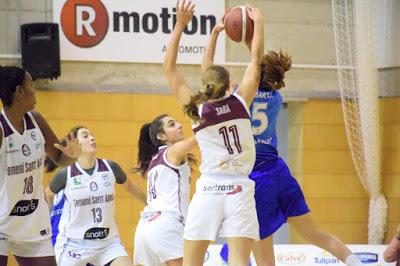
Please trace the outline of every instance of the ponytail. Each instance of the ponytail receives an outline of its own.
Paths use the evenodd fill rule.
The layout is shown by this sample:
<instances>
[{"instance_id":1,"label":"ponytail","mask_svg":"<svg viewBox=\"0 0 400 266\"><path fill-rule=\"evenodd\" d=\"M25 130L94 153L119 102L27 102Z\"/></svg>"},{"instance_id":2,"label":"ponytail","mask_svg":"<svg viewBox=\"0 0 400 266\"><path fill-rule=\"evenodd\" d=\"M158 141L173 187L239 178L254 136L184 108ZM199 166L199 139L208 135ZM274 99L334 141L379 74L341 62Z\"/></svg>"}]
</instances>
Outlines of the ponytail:
<instances>
[{"instance_id":1,"label":"ponytail","mask_svg":"<svg viewBox=\"0 0 400 266\"><path fill-rule=\"evenodd\" d=\"M198 112L198 105L199 105L211 99L217 99L222 98L225 94L226 90L225 88L221 89L216 85L211 82L204 85L203 89L199 91L196 95L191 96L190 102L187 104L183 106L183 110L186 115L194 122L201 122L200 114Z\"/></svg>"},{"instance_id":2,"label":"ponytail","mask_svg":"<svg viewBox=\"0 0 400 266\"><path fill-rule=\"evenodd\" d=\"M138 150L137 166L133 168L133 172L138 173L144 176L144 174L148 168L152 158L157 152L158 149L152 144L151 139L149 134L149 130L151 123L148 123L143 125L140 131L140 134L138 143L138 147L139 151Z\"/></svg>"},{"instance_id":3,"label":"ponytail","mask_svg":"<svg viewBox=\"0 0 400 266\"><path fill-rule=\"evenodd\" d=\"M285 77L285 73L291 69L291 62L292 64L291 58L288 54L283 52L280 49L279 53L274 51L270 51L261 58L260 65L261 74L260 81L260 88L278 90L286 86L284 81Z\"/></svg>"},{"instance_id":4,"label":"ponytail","mask_svg":"<svg viewBox=\"0 0 400 266\"><path fill-rule=\"evenodd\" d=\"M165 144L157 138L158 133L163 133L163 124L162 119L168 115L164 114L154 119L151 123L147 123L142 126L140 133L138 144L139 151L138 152L137 166L132 169L133 172L138 173L143 176L144 176L149 166L153 156L158 152L158 147L159 147Z\"/></svg>"}]
</instances>

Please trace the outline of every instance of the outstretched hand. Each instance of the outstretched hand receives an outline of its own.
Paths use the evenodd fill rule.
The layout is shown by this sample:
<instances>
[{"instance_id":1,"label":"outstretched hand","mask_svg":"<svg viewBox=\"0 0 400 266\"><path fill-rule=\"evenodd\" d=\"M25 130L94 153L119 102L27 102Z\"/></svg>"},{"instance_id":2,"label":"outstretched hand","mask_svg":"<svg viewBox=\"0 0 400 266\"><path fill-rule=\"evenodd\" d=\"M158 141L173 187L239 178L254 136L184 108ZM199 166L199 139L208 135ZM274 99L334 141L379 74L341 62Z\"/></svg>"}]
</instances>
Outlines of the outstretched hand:
<instances>
[{"instance_id":1,"label":"outstretched hand","mask_svg":"<svg viewBox=\"0 0 400 266\"><path fill-rule=\"evenodd\" d=\"M249 4L246 5L247 12L250 18L251 19L255 22L256 21L263 21L263 16L262 11L258 8L254 7Z\"/></svg>"},{"instance_id":2,"label":"outstretched hand","mask_svg":"<svg viewBox=\"0 0 400 266\"><path fill-rule=\"evenodd\" d=\"M192 20L194 13L195 9L194 11L195 6L194 3L189 0L187 2L186 0L180 1L178 0L176 7L177 19L177 24L178 24L184 27Z\"/></svg>"},{"instance_id":3,"label":"outstretched hand","mask_svg":"<svg viewBox=\"0 0 400 266\"><path fill-rule=\"evenodd\" d=\"M67 156L74 159L78 158L82 152L82 148L80 143L79 145L78 139L72 135L72 133L65 137L66 144L67 145L63 146L58 143L54 143L54 147L58 149L62 152Z\"/></svg>"},{"instance_id":4,"label":"outstretched hand","mask_svg":"<svg viewBox=\"0 0 400 266\"><path fill-rule=\"evenodd\" d=\"M217 32L218 33L219 33L225 29L224 25L224 21L227 13L229 12L231 8L227 8L225 11L224 15L219 18L218 23L214 26L213 31Z\"/></svg>"}]
</instances>

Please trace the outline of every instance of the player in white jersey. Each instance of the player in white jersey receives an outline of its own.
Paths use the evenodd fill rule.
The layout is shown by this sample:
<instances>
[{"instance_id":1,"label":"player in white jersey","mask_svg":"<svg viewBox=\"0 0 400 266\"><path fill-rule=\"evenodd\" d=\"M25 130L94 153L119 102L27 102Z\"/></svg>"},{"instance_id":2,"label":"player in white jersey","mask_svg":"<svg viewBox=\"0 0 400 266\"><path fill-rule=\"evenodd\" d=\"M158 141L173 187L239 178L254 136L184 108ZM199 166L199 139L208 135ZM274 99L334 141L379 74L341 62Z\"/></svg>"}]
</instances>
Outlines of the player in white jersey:
<instances>
[{"instance_id":1,"label":"player in white jersey","mask_svg":"<svg viewBox=\"0 0 400 266\"><path fill-rule=\"evenodd\" d=\"M79 126L72 129L70 133L77 138L82 148L82 152L75 164L63 169L57 173L46 190L46 193L50 199L63 188L65 200L58 228L59 232L54 249L55 249L57 264L66 266L79 265L131 265L126 252L120 241L115 220L115 184L121 184L132 195L145 203L145 195L134 182L128 179L119 165L113 161L96 158L96 143L92 133L85 127Z\"/></svg>"},{"instance_id":2,"label":"player in white jersey","mask_svg":"<svg viewBox=\"0 0 400 266\"><path fill-rule=\"evenodd\" d=\"M222 67L212 66L205 71L202 78L202 86L199 92L193 96L176 65L176 61L180 37L187 24L191 21L194 11L194 6L190 1L177 4L177 22L168 45L164 61L164 70L171 88L184 108L185 112L194 122L193 128L200 148L202 159L201 176L196 185L196 192L189 207L184 236L184 265L194 266L203 264L205 252L210 241L214 240L217 236L227 237L231 249L229 261L231 265L248 265L251 247L255 239L258 239L258 227L254 197L254 182L250 180L248 176L253 166L255 159L255 150L251 127L248 107L251 103L257 89L260 75L258 65L260 51L263 51L263 15L259 9L248 6L248 14L254 22L254 32L252 56L241 83L238 88L237 93L225 98L225 93L229 88L229 72Z\"/></svg>"},{"instance_id":3,"label":"player in white jersey","mask_svg":"<svg viewBox=\"0 0 400 266\"><path fill-rule=\"evenodd\" d=\"M290 172L285 162L280 158L276 149L277 145L277 137L275 127L282 100L279 90L285 87L285 73L291 69L291 56L282 52L269 51L261 56L260 65L261 73L259 89L251 107L253 132L256 145L256 162L249 178L256 182L255 198L259 224L260 240L256 242L253 248L253 252L257 265L274 266L275 260L272 235L282 225L287 222L306 240L336 256L347 265L352 266L362 265L361 261L351 252L339 238L322 230L313 220L301 189L297 182ZM202 61L202 70L204 71L213 64L216 45L219 33L224 30L223 17L212 31L210 39ZM246 42L250 52L252 43ZM222 251L228 251L227 247L223 247Z\"/></svg>"},{"instance_id":4,"label":"player in white jersey","mask_svg":"<svg viewBox=\"0 0 400 266\"><path fill-rule=\"evenodd\" d=\"M33 111L36 101L34 83L30 74L19 67L0 67L0 95L4 108L0 115L0 246L0 265L6 265L10 251L15 256L19 265L55 265L54 253L51 243L51 229L49 219L49 211L45 199L42 182L43 176L43 164L46 153L56 164L65 166L74 162L80 153L80 148L76 140L68 139L66 148L59 145L57 138L42 115L37 112Z\"/></svg>"},{"instance_id":5,"label":"player in white jersey","mask_svg":"<svg viewBox=\"0 0 400 266\"><path fill-rule=\"evenodd\" d=\"M134 264L147 266L168 265L182 265L184 224L186 219L189 202L190 182L190 168L189 164L194 162L188 151L197 146L194 136L184 141L182 125L173 118L165 114L157 117L150 123L144 125L141 130L139 140L138 167L134 169L147 179L147 205L141 213L141 218L136 229L134 244Z\"/></svg>"}]
</instances>

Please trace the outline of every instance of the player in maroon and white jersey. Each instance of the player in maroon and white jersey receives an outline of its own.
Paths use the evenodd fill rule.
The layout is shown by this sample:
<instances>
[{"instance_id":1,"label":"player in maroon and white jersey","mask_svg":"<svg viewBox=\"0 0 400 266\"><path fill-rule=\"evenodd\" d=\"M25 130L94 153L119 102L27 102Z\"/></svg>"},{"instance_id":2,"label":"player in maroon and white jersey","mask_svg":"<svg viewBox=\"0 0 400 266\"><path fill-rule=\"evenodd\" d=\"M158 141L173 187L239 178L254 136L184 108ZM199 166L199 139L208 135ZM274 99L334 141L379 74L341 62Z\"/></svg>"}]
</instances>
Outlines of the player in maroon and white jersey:
<instances>
[{"instance_id":1,"label":"player in maroon and white jersey","mask_svg":"<svg viewBox=\"0 0 400 266\"><path fill-rule=\"evenodd\" d=\"M225 98L226 92L230 87L229 73L225 68L218 66L211 66L204 73L202 77L202 85L198 93L192 94L176 65L176 60L180 38L184 29L191 20L194 12L194 4L190 1L177 3L177 22L168 45L164 63L164 70L170 86L186 113L193 120L193 129L202 155L201 176L196 185L196 192L189 207L184 236L184 265L203 265L205 252L210 242L218 236L227 238L230 250L230 265L248 265L251 248L254 241L259 238L257 217L255 208L254 193L254 182L248 178L255 161L255 149L250 120L249 107L258 88L260 75L258 63L263 46L263 15L259 9L248 6L247 11L254 23L253 48L251 54L251 60L236 93Z\"/></svg>"},{"instance_id":2,"label":"player in maroon and white jersey","mask_svg":"<svg viewBox=\"0 0 400 266\"><path fill-rule=\"evenodd\" d=\"M183 235L189 200L190 184L190 163L195 162L189 153L191 149L197 146L194 136L184 141L182 125L170 116L164 114L157 117L150 123L144 125L141 129L139 143L138 166L134 169L147 179L147 205L141 213L141 218L136 229L134 244L134 265L150 265L154 266L161 265L182 265L183 249Z\"/></svg>"}]
</instances>

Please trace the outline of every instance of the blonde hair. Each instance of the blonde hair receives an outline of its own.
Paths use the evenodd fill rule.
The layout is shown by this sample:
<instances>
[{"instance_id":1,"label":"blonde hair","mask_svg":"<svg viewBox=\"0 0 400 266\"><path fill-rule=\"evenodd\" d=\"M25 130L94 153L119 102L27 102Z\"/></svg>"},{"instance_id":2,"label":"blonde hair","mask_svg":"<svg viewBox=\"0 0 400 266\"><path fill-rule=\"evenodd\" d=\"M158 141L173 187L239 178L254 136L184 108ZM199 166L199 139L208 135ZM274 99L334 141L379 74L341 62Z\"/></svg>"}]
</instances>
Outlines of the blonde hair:
<instances>
[{"instance_id":1,"label":"blonde hair","mask_svg":"<svg viewBox=\"0 0 400 266\"><path fill-rule=\"evenodd\" d=\"M224 67L218 66L210 66L204 73L202 79L202 87L199 92L191 97L190 102L183 107L183 112L187 115L195 122L199 122L201 120L198 111L198 105L207 101L211 99L219 99L223 97L229 88L230 81L229 80L229 73Z\"/></svg>"}]
</instances>

